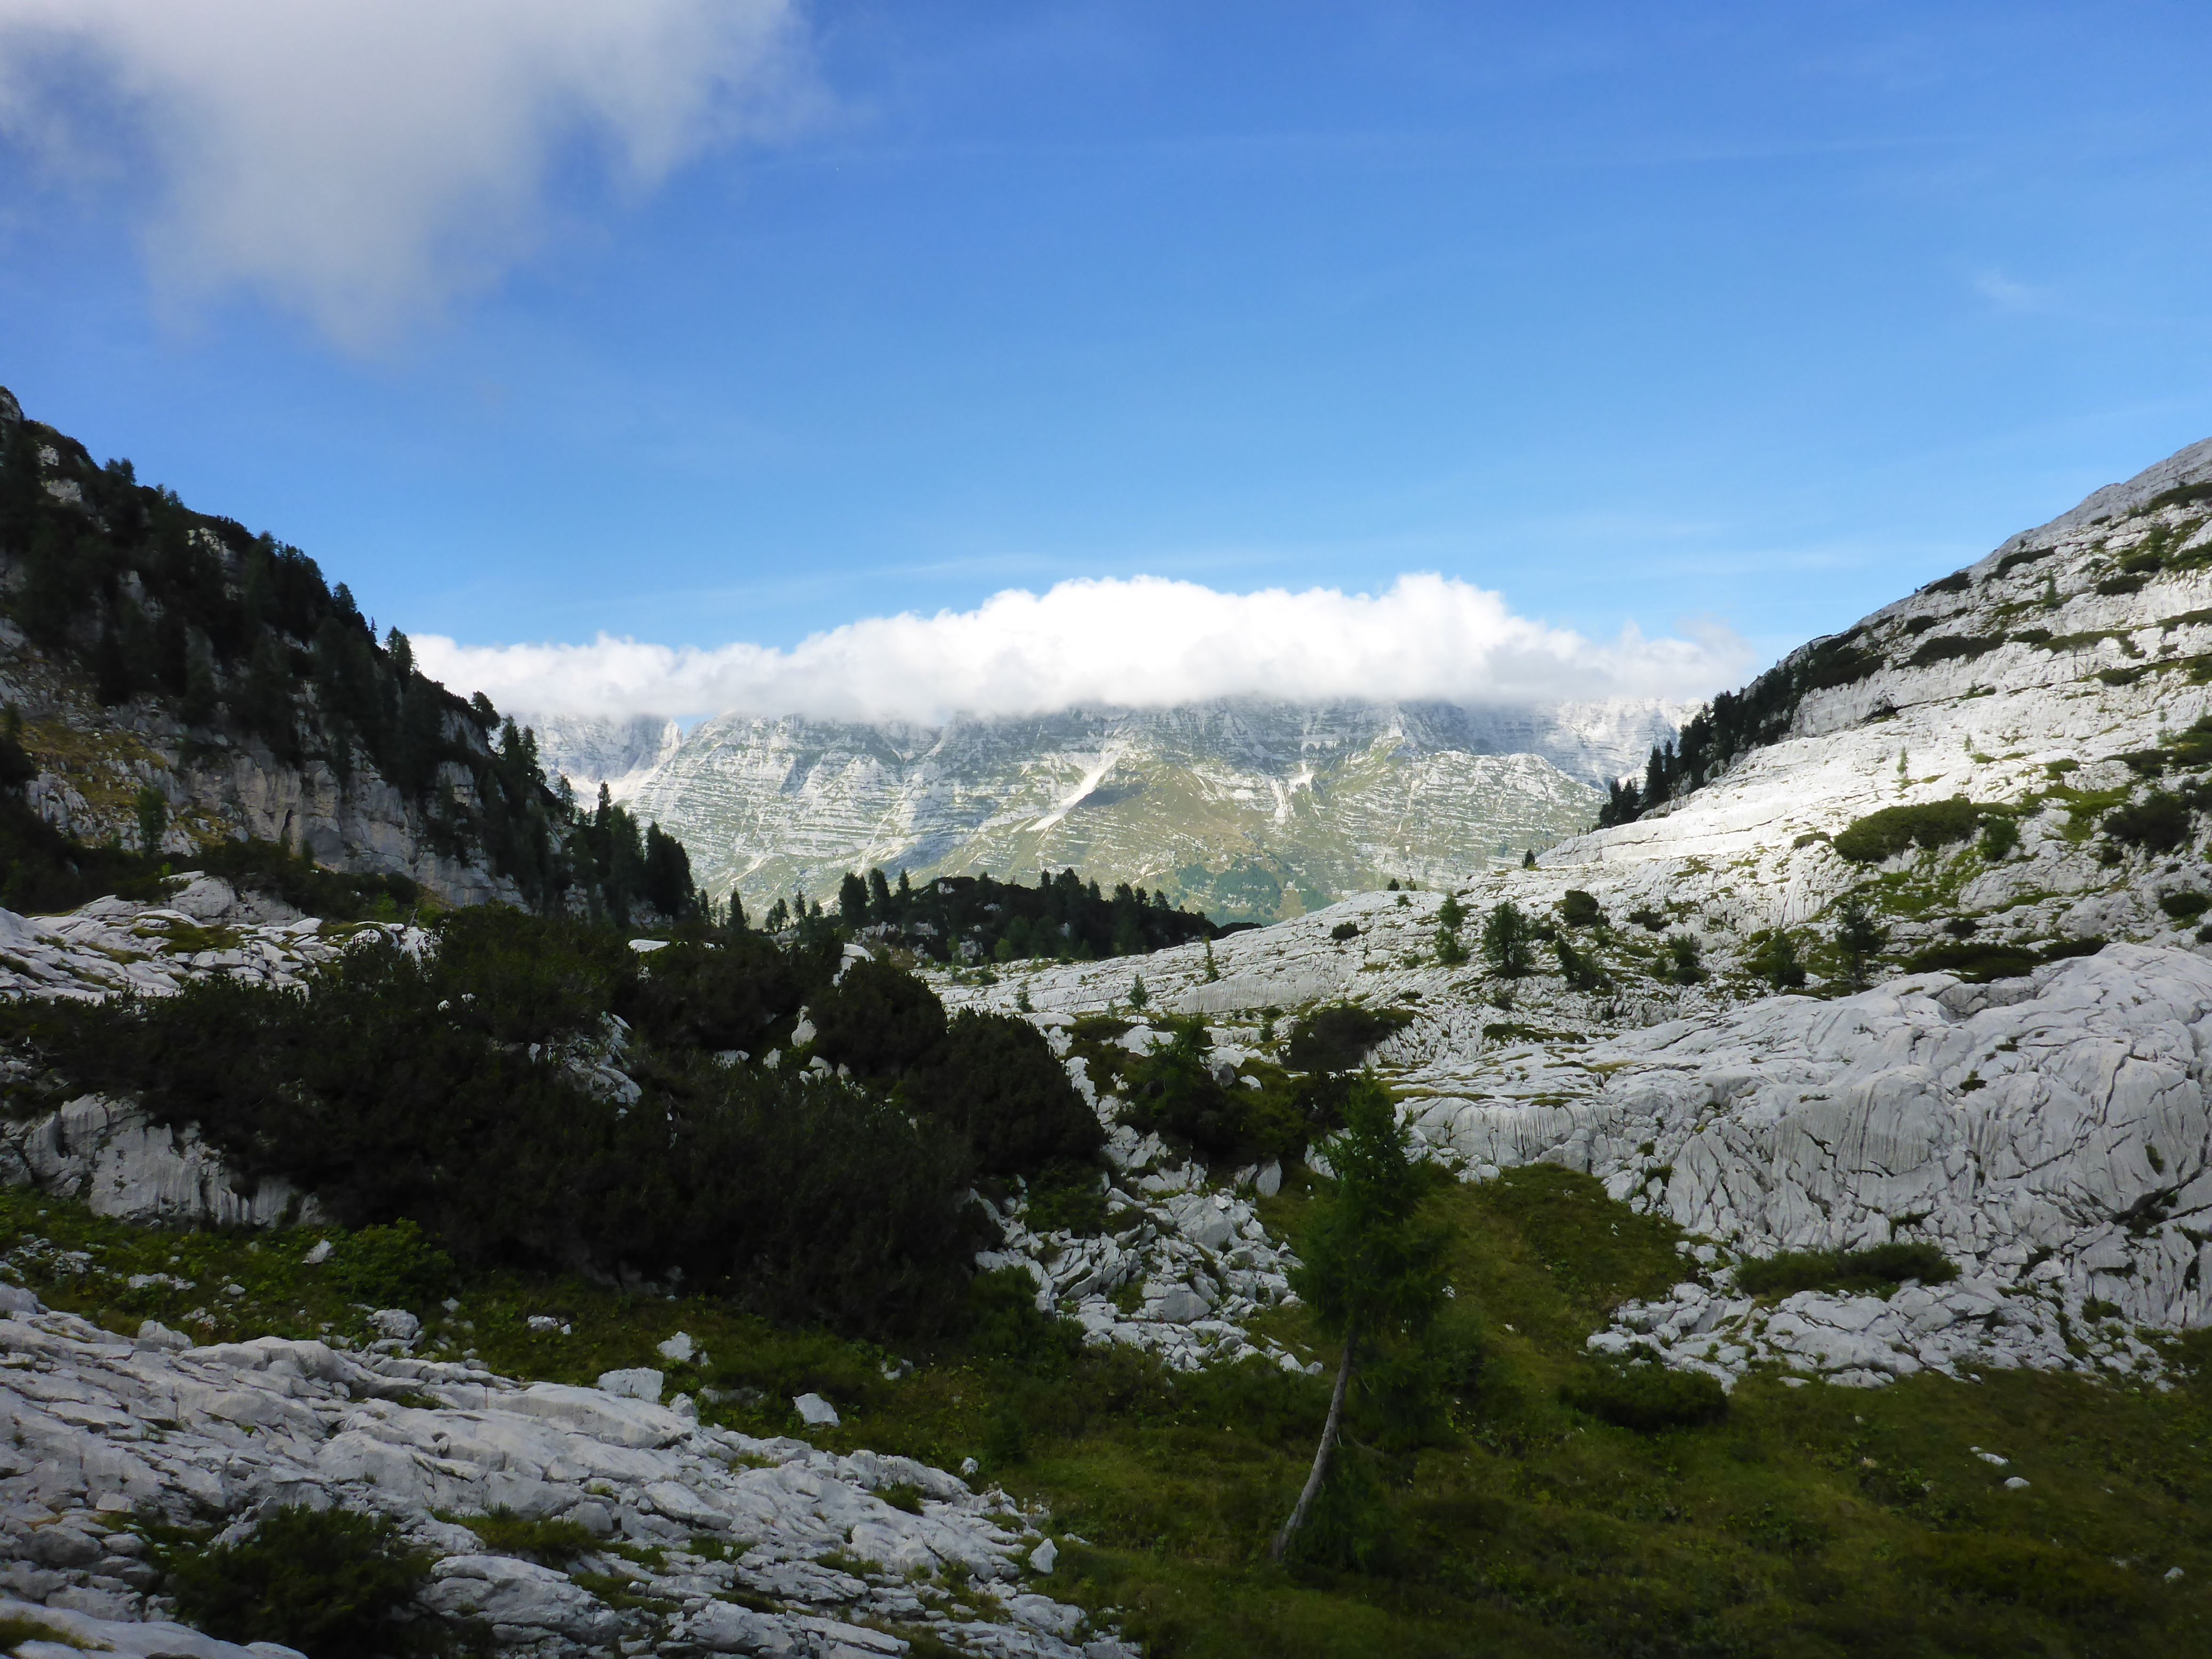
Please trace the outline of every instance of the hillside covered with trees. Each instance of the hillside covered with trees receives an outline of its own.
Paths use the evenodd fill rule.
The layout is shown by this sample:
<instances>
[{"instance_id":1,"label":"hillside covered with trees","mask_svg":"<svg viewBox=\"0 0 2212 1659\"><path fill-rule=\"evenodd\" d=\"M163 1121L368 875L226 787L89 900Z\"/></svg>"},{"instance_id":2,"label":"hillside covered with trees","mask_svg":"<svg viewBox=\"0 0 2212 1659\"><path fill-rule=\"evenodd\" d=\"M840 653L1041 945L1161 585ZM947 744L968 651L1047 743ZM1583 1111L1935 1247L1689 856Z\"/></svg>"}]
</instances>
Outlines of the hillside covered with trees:
<instances>
[{"instance_id":1,"label":"hillside covered with trees","mask_svg":"<svg viewBox=\"0 0 2212 1659\"><path fill-rule=\"evenodd\" d=\"M7 662L10 703L43 703L27 728L21 708L0 765L0 902L50 906L79 902L100 884L146 873L116 855L134 850L157 870L168 825L198 805L195 780L241 753L271 772L332 785L341 800L395 793L416 851L482 869L512 897L538 911L684 918L702 907L682 844L605 799L581 806L541 766L533 738L481 696L464 700L419 671L405 635L394 627L380 641L345 582L332 586L307 553L229 519L192 511L173 491L140 483L129 460L96 464L81 442L21 415L14 398L0 389L0 609L15 629ZM74 823L78 842L109 842L97 853L72 851L25 799L24 789L88 744L126 784L144 778L100 836ZM197 841L235 874L271 860L222 850L220 826L204 822ZM410 899L409 878L357 866L354 873L392 878L393 894ZM88 858L112 866L101 878L87 874Z\"/></svg>"}]
</instances>

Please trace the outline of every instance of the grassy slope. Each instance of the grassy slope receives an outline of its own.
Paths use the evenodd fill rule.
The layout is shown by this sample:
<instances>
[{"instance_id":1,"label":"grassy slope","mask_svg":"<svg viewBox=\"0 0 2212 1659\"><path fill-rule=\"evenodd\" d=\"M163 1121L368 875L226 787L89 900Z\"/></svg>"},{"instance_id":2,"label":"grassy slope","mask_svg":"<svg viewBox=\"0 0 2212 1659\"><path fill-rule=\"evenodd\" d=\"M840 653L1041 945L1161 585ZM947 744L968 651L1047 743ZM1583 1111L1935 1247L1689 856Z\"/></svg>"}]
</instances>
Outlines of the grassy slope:
<instances>
[{"instance_id":1,"label":"grassy slope","mask_svg":"<svg viewBox=\"0 0 2212 1659\"><path fill-rule=\"evenodd\" d=\"M1264 1545L1302 1479L1324 1387L1260 1368L1177 1384L1127 1353L1011 1358L948 1351L892 1382L879 1350L769 1327L709 1302L629 1296L580 1283L488 1275L459 1285L459 1312L432 1311L438 1336L509 1372L569 1380L654 1359L653 1344L679 1328L701 1340L705 1364L672 1370L670 1387L758 1387L767 1399L713 1410L754 1432L788 1430L787 1395L818 1387L847 1413L823 1444L907 1451L951 1467L974 1454L1017 1495L1049 1503L1068 1542L1054 1592L1120 1614L1162 1655L1737 1654L2183 1654L2205 1651L2212 1572L2211 1383L2190 1380L2166 1396L2033 1374L1993 1374L1980 1385L1924 1377L1873 1393L1747 1381L1722 1425L1644 1437L1562 1407L1556 1395L1607 1306L1675 1277L1672 1230L1607 1200L1589 1179L1542 1166L1443 1196L1456 1231L1455 1286L1485 1317L1490 1359L1443 1443L1379 1460L1392 1485L1393 1577L1291 1576L1267 1565ZM33 1194L0 1194L0 1245L47 1299L127 1332L150 1316L207 1336L360 1331L358 1311L301 1256L315 1233L248 1238L131 1229ZM160 1272L196 1281L191 1291L125 1285L129 1274ZM573 1322L571 1336L530 1334L526 1316L550 1311ZM1277 1333L1333 1358L1293 1310ZM1271 1221L1296 1235L1304 1200L1278 1199ZM2013 1459L2000 1469L1974 1456L1977 1444Z\"/></svg>"}]
</instances>

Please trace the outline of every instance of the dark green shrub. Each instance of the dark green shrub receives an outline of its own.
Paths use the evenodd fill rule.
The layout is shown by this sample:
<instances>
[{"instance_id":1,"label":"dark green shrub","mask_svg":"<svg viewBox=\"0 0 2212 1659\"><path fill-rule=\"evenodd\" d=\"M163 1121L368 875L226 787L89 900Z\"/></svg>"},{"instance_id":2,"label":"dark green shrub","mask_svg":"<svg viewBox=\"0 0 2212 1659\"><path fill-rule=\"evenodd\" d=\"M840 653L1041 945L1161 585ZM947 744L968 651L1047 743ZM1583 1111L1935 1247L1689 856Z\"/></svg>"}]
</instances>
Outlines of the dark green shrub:
<instances>
[{"instance_id":1,"label":"dark green shrub","mask_svg":"<svg viewBox=\"0 0 2212 1659\"><path fill-rule=\"evenodd\" d=\"M1138 1129L1176 1134L1213 1157L1238 1149L1246 1140L1244 1091L1218 1080L1210 1057L1212 1038L1200 1020L1176 1022L1169 1042L1127 1067L1128 1103L1122 1119Z\"/></svg>"},{"instance_id":2,"label":"dark green shrub","mask_svg":"<svg viewBox=\"0 0 2212 1659\"><path fill-rule=\"evenodd\" d=\"M805 997L799 974L790 957L763 935L747 933L715 941L681 940L648 956L618 992L616 1008L645 1040L665 1048L759 1050L767 1029L794 1014Z\"/></svg>"},{"instance_id":3,"label":"dark green shrub","mask_svg":"<svg viewBox=\"0 0 2212 1659\"><path fill-rule=\"evenodd\" d=\"M1964 569L1927 584L1920 592L1936 593L1964 593L1972 586L1970 574Z\"/></svg>"},{"instance_id":4,"label":"dark green shrub","mask_svg":"<svg viewBox=\"0 0 2212 1659\"><path fill-rule=\"evenodd\" d=\"M1702 948L1694 934L1685 932L1670 935L1667 941L1668 954L1667 976L1675 983L1686 986L1702 981L1708 975L1702 963Z\"/></svg>"},{"instance_id":5,"label":"dark green shrub","mask_svg":"<svg viewBox=\"0 0 2212 1659\"><path fill-rule=\"evenodd\" d=\"M1560 974L1571 988L1584 992L1599 992L1610 988L1611 979L1594 957L1577 950L1565 937L1559 937L1553 942Z\"/></svg>"},{"instance_id":6,"label":"dark green shrub","mask_svg":"<svg viewBox=\"0 0 2212 1659\"><path fill-rule=\"evenodd\" d=\"M452 1289L456 1270L452 1257L428 1241L413 1221L404 1218L387 1226L373 1226L334 1239L325 1270L333 1284L354 1300L379 1307L424 1308L444 1298Z\"/></svg>"},{"instance_id":7,"label":"dark green shrub","mask_svg":"<svg viewBox=\"0 0 2212 1659\"><path fill-rule=\"evenodd\" d=\"M1026 1221L1031 1231L1042 1234L1063 1231L1079 1236L1093 1236L1104 1231L1110 1217L1098 1170L1095 1164L1063 1162L1048 1166L1029 1182Z\"/></svg>"},{"instance_id":8,"label":"dark green shrub","mask_svg":"<svg viewBox=\"0 0 2212 1659\"><path fill-rule=\"evenodd\" d=\"M1027 1427L1018 1411L1010 1404L1002 1404L986 1422L981 1459L988 1471L1000 1472L1027 1462L1030 1451Z\"/></svg>"},{"instance_id":9,"label":"dark green shrub","mask_svg":"<svg viewBox=\"0 0 2212 1659\"><path fill-rule=\"evenodd\" d=\"M977 1234L963 1201L974 1168L960 1137L860 1087L704 1061L658 1073L641 1100L629 1106L586 1091L555 1053L533 1054L496 1039L503 1022L543 1021L556 1002L464 1003L443 954L418 963L386 947L349 951L309 997L206 980L167 1000L29 1009L21 1016L54 1066L84 1087L139 1096L159 1123L198 1125L247 1178L274 1172L318 1194L341 1223L361 1228L408 1218L462 1262L509 1261L683 1280L738 1297L765 1313L891 1334L928 1331L955 1313Z\"/></svg>"},{"instance_id":10,"label":"dark green shrub","mask_svg":"<svg viewBox=\"0 0 2212 1659\"><path fill-rule=\"evenodd\" d=\"M1924 641L1912 652L1907 660L1912 666L1923 666L1951 660L1972 659L1996 649L2004 642L2002 635L1984 637L1940 635Z\"/></svg>"},{"instance_id":11,"label":"dark green shrub","mask_svg":"<svg viewBox=\"0 0 2212 1659\"><path fill-rule=\"evenodd\" d=\"M503 906L486 905L451 912L439 921L436 957L417 977L435 981L448 1022L507 1044L546 1043L580 1032L596 1031L603 1013L612 1006L617 982L635 972L635 957L615 932L581 922L540 919Z\"/></svg>"},{"instance_id":12,"label":"dark green shrub","mask_svg":"<svg viewBox=\"0 0 2212 1659\"><path fill-rule=\"evenodd\" d=\"M886 963L872 960L852 963L837 985L821 993L809 1006L815 1030L814 1051L834 1065L846 1065L863 1078L897 1076L927 1055L947 1033L945 1013L937 996L921 980ZM1035 1037L1037 1033L1024 1022L1012 1021Z\"/></svg>"},{"instance_id":13,"label":"dark green shrub","mask_svg":"<svg viewBox=\"0 0 2212 1659\"><path fill-rule=\"evenodd\" d=\"M1936 1245L1923 1242L1893 1241L1856 1251L1789 1252L1741 1263L1735 1271L1737 1286L1752 1296L1777 1298L1808 1290L1855 1292L1893 1289L1911 1279L1927 1284L1946 1283L1958 1277L1958 1269Z\"/></svg>"},{"instance_id":14,"label":"dark green shrub","mask_svg":"<svg viewBox=\"0 0 2212 1659\"><path fill-rule=\"evenodd\" d=\"M1295 1070L1318 1073L1357 1069L1370 1050L1412 1021L1412 1013L1397 1008L1370 1009L1352 1003L1336 1003L1312 1010L1302 1020L1284 1052L1287 1064Z\"/></svg>"},{"instance_id":15,"label":"dark green shrub","mask_svg":"<svg viewBox=\"0 0 2212 1659\"><path fill-rule=\"evenodd\" d=\"M1800 957L1794 936L1786 930L1778 929L1760 943L1745 963L1749 970L1778 992L1803 987L1808 974Z\"/></svg>"},{"instance_id":16,"label":"dark green shrub","mask_svg":"<svg viewBox=\"0 0 2212 1659\"><path fill-rule=\"evenodd\" d=\"M2191 838L2191 816L2188 805L2171 792L2153 790L2140 801L2115 807L2106 813L2101 826L2111 840L2155 852L2169 852L2179 848Z\"/></svg>"},{"instance_id":17,"label":"dark green shrub","mask_svg":"<svg viewBox=\"0 0 2212 1659\"><path fill-rule=\"evenodd\" d=\"M1564 891L1558 908L1560 918L1567 926L1577 927L1604 924L1605 919L1603 909L1594 896L1586 890L1570 889Z\"/></svg>"},{"instance_id":18,"label":"dark green shrub","mask_svg":"<svg viewBox=\"0 0 2212 1659\"><path fill-rule=\"evenodd\" d=\"M1348 1573L1382 1577L1395 1577L1407 1569L1413 1552L1387 1486L1371 1457L1350 1446L1341 1448L1304 1526L1293 1540L1285 1559L1295 1571Z\"/></svg>"},{"instance_id":19,"label":"dark green shrub","mask_svg":"<svg viewBox=\"0 0 2212 1659\"><path fill-rule=\"evenodd\" d=\"M1089 1161L1104 1142L1104 1130L1073 1087L1042 1033L1019 1017L963 1010L953 1018L902 1087L907 1103L945 1124L965 1139L981 1172L1006 1176L1033 1174L1059 1161Z\"/></svg>"},{"instance_id":20,"label":"dark green shrub","mask_svg":"<svg viewBox=\"0 0 2212 1659\"><path fill-rule=\"evenodd\" d=\"M1716 1423L1726 1417L1729 1398L1717 1381L1702 1373L1676 1370L1648 1362L1621 1365L1594 1365L1560 1389L1564 1403L1618 1426L1648 1434Z\"/></svg>"},{"instance_id":21,"label":"dark green shrub","mask_svg":"<svg viewBox=\"0 0 2212 1659\"><path fill-rule=\"evenodd\" d=\"M2202 915L2209 908L2212 908L2212 896L2193 891L2181 891L2162 895L2159 901L2160 908L2169 917L2179 922L2186 922Z\"/></svg>"},{"instance_id":22,"label":"dark green shrub","mask_svg":"<svg viewBox=\"0 0 2212 1659\"><path fill-rule=\"evenodd\" d=\"M975 1274L968 1287L966 1300L967 1345L971 1352L985 1358L1012 1361L1035 1370L1061 1371L1081 1350L1083 1330L1076 1322L1040 1310L1036 1304L1040 1286L1026 1268L1012 1267Z\"/></svg>"},{"instance_id":23,"label":"dark green shrub","mask_svg":"<svg viewBox=\"0 0 2212 1659\"><path fill-rule=\"evenodd\" d=\"M598 1540L577 1522L558 1519L528 1519L502 1507L483 1516L461 1516L460 1523L474 1533L491 1553L526 1558L557 1568L600 1547Z\"/></svg>"},{"instance_id":24,"label":"dark green shrub","mask_svg":"<svg viewBox=\"0 0 2212 1659\"><path fill-rule=\"evenodd\" d=\"M1355 922L1348 921L1336 924L1330 931L1329 938L1334 942L1342 943L1359 937L1361 930Z\"/></svg>"},{"instance_id":25,"label":"dark green shrub","mask_svg":"<svg viewBox=\"0 0 2212 1659\"><path fill-rule=\"evenodd\" d=\"M296 1647L316 1659L371 1659L406 1647L405 1631L392 1621L426 1583L432 1558L402 1546L397 1523L387 1518L346 1511L284 1508L270 1512L240 1542L208 1547L174 1547L164 1552L168 1588L185 1621L220 1638L240 1644L264 1641Z\"/></svg>"},{"instance_id":26,"label":"dark green shrub","mask_svg":"<svg viewBox=\"0 0 2212 1659\"><path fill-rule=\"evenodd\" d=\"M1664 932L1669 925L1668 918L1664 913L1650 905L1642 905L1626 913L1626 920L1654 933Z\"/></svg>"},{"instance_id":27,"label":"dark green shrub","mask_svg":"<svg viewBox=\"0 0 2212 1659\"><path fill-rule=\"evenodd\" d=\"M1885 808L1858 819L1834 837L1833 846L1839 855L1855 863L1881 862L1914 845L1931 848L1970 839L1980 826L1984 810L1962 796L1941 801Z\"/></svg>"},{"instance_id":28,"label":"dark green shrub","mask_svg":"<svg viewBox=\"0 0 2212 1659\"><path fill-rule=\"evenodd\" d=\"M2045 960L2041 952L2027 946L1990 941L1941 943L1923 948L1908 957L1905 964L1907 972L1942 972L1954 974L1966 981L1976 983L2024 975Z\"/></svg>"},{"instance_id":29,"label":"dark green shrub","mask_svg":"<svg viewBox=\"0 0 2212 1659\"><path fill-rule=\"evenodd\" d=\"M1846 895L1838 905L1835 942L1844 958L1846 977L1854 987L1864 984L1867 964L1886 941L1886 931L1875 922L1863 894L1855 891Z\"/></svg>"},{"instance_id":30,"label":"dark green shrub","mask_svg":"<svg viewBox=\"0 0 2212 1659\"><path fill-rule=\"evenodd\" d=\"M2020 833L2016 821L2008 816L1990 816L1983 824L1978 847L1984 857L1992 863L2003 861L2018 848Z\"/></svg>"},{"instance_id":31,"label":"dark green shrub","mask_svg":"<svg viewBox=\"0 0 2212 1659\"><path fill-rule=\"evenodd\" d=\"M2045 946L2039 954L2044 962L2051 962L2095 955L2102 950L2108 941L2101 936L2091 936L2084 939L2057 940Z\"/></svg>"}]
</instances>

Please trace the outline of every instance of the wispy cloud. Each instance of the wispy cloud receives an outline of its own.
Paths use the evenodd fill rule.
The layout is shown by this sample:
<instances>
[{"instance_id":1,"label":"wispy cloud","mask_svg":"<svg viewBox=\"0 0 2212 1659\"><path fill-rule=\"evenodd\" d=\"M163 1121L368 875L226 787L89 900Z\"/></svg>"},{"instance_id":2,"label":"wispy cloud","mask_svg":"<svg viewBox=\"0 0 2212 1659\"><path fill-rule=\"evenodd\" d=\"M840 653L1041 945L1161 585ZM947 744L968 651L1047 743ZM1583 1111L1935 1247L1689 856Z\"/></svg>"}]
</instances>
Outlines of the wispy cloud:
<instances>
[{"instance_id":1,"label":"wispy cloud","mask_svg":"<svg viewBox=\"0 0 2212 1659\"><path fill-rule=\"evenodd\" d=\"M541 714L687 716L728 712L933 723L956 714L1012 716L1081 706L1156 707L1243 695L1305 702L1358 697L1505 704L1626 696L1698 698L1741 677L1750 660L1745 642L1723 629L1700 628L1695 638L1646 638L1632 626L1608 642L1513 615L1499 594L1434 574L1413 574L1372 596L1326 588L1231 592L1160 577L1062 581L1041 593L1007 589L971 611L866 618L817 634L787 651L754 644L674 647L603 635L590 645L465 646L434 635L413 641L423 668L461 692L483 690L501 706Z\"/></svg>"},{"instance_id":2,"label":"wispy cloud","mask_svg":"<svg viewBox=\"0 0 2212 1659\"><path fill-rule=\"evenodd\" d=\"M544 229L548 182L561 163L591 151L617 189L646 189L712 144L791 124L812 99L791 0L0 0L0 156L116 193L141 214L149 260L169 292L185 299L246 287L301 313L349 348L373 346L456 294L488 283L531 247ZM143 173L151 190L123 188Z\"/></svg>"},{"instance_id":3,"label":"wispy cloud","mask_svg":"<svg viewBox=\"0 0 2212 1659\"><path fill-rule=\"evenodd\" d=\"M2046 309L2051 301L2049 290L2019 281L1996 269L1988 269L1977 272L1972 278L1972 289L2001 312L2023 313Z\"/></svg>"}]
</instances>

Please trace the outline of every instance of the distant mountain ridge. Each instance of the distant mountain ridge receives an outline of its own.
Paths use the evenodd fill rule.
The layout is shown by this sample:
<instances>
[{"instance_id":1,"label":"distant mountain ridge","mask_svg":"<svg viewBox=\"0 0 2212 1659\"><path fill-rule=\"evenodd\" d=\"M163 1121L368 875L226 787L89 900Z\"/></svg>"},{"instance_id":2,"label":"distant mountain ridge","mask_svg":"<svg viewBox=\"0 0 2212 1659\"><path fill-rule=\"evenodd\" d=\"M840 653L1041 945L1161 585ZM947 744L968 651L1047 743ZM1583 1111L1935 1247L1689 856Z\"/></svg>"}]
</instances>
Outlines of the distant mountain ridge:
<instances>
[{"instance_id":1,"label":"distant mountain ridge","mask_svg":"<svg viewBox=\"0 0 2212 1659\"><path fill-rule=\"evenodd\" d=\"M1087 876L1145 883L1224 920L1275 920L1402 877L1429 883L1466 874L1587 828L1607 785L1674 732L1686 708L1645 700L1486 709L1440 702L1291 703L1226 699L1158 709L1096 708L915 726L723 714L672 742L670 723L651 719L600 722L556 717L532 722L545 764L586 793L605 781L613 797L681 836L711 890L734 886L756 907L795 889L822 893L846 871L877 865L923 877L988 870L1000 874L1073 866Z\"/></svg>"}]
</instances>

